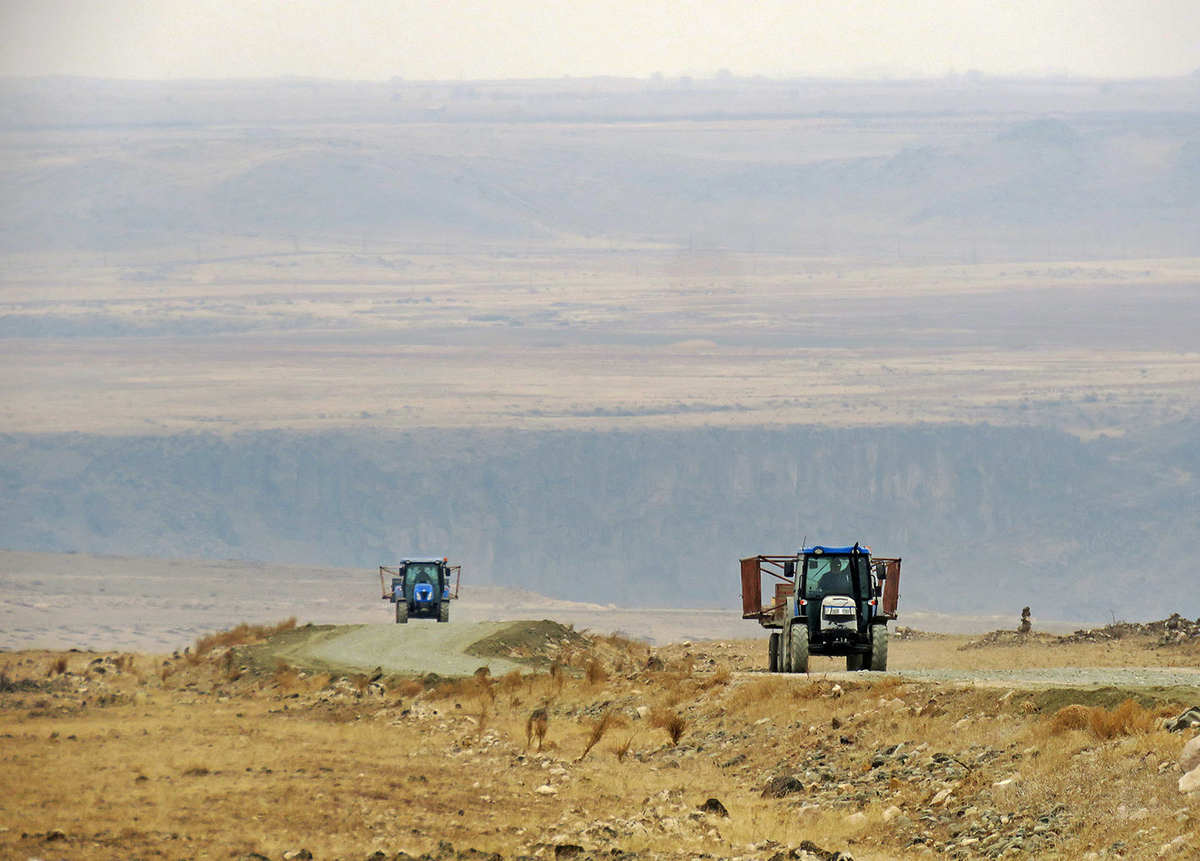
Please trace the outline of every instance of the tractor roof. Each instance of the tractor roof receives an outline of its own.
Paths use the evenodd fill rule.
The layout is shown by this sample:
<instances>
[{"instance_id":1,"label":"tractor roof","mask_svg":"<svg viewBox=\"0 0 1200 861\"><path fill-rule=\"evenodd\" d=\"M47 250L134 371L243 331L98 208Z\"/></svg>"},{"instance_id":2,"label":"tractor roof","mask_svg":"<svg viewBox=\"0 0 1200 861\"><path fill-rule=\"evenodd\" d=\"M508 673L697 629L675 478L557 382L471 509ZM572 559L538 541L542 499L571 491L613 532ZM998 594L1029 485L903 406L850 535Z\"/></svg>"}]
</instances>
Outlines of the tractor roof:
<instances>
[{"instance_id":1,"label":"tractor roof","mask_svg":"<svg viewBox=\"0 0 1200 861\"><path fill-rule=\"evenodd\" d=\"M851 555L857 547L859 552L865 555L870 555L870 548L865 545L856 544L856 545L839 546L817 545L802 547L800 551L801 555Z\"/></svg>"},{"instance_id":2,"label":"tractor roof","mask_svg":"<svg viewBox=\"0 0 1200 861\"><path fill-rule=\"evenodd\" d=\"M400 564L415 563L436 563L441 564L445 562L446 560L440 557L414 557L410 558L404 558L400 560Z\"/></svg>"}]
</instances>

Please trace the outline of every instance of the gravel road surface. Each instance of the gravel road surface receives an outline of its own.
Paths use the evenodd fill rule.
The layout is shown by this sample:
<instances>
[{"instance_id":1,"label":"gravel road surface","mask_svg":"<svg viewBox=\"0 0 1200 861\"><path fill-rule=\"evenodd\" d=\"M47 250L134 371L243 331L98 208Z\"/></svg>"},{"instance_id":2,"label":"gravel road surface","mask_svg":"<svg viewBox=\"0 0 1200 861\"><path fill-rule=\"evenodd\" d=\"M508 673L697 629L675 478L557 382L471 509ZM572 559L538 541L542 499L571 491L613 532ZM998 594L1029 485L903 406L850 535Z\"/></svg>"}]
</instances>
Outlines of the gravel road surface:
<instances>
[{"instance_id":1,"label":"gravel road surface","mask_svg":"<svg viewBox=\"0 0 1200 861\"><path fill-rule=\"evenodd\" d=\"M386 673L410 674L433 673L444 676L470 676L480 666L488 666L492 675L500 675L521 667L515 662L494 657L486 658L464 653L470 646L511 626L512 622L487 622L439 624L434 621L417 620L404 624L366 624L314 629L304 637L305 629L298 629L284 642L271 642L272 656L295 666L347 670L371 671L378 667Z\"/></svg>"}]
</instances>

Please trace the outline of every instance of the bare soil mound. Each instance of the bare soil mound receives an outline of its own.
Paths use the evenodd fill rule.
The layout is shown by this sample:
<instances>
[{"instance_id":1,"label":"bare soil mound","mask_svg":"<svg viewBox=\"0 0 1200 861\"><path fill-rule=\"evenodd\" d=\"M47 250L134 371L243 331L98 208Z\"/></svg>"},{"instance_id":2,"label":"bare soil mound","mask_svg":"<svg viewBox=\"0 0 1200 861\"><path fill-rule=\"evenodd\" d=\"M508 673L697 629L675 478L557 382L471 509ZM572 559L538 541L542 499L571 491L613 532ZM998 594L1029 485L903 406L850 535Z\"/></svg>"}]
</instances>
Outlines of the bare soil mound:
<instances>
[{"instance_id":1,"label":"bare soil mound","mask_svg":"<svg viewBox=\"0 0 1200 861\"><path fill-rule=\"evenodd\" d=\"M469 654L489 658L499 657L530 664L547 664L561 657L564 650L572 651L588 646L588 639L569 626L550 620L535 622L515 622L499 631L468 646L465 651Z\"/></svg>"}]
</instances>

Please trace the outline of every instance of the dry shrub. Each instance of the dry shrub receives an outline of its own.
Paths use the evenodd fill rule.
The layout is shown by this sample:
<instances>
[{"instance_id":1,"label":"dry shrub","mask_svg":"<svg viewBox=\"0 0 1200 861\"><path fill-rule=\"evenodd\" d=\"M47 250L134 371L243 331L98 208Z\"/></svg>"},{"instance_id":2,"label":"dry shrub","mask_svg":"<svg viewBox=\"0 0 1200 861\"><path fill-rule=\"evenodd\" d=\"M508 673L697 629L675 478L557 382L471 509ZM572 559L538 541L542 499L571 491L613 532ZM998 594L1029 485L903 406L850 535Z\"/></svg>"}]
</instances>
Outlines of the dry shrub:
<instances>
[{"instance_id":1,"label":"dry shrub","mask_svg":"<svg viewBox=\"0 0 1200 861\"><path fill-rule=\"evenodd\" d=\"M780 697L785 684L781 679L773 678L767 678L746 682L737 686L726 701L729 709L735 712L743 710L751 706L766 704L776 700Z\"/></svg>"},{"instance_id":2,"label":"dry shrub","mask_svg":"<svg viewBox=\"0 0 1200 861\"><path fill-rule=\"evenodd\" d=\"M297 670L293 668L285 661L279 660L276 664L273 676L273 682L284 692L289 692L297 682L299 677Z\"/></svg>"},{"instance_id":3,"label":"dry shrub","mask_svg":"<svg viewBox=\"0 0 1200 861\"><path fill-rule=\"evenodd\" d=\"M258 642L276 634L294 629L298 624L295 616L274 625L254 625L242 623L228 630L202 636L196 642L192 653L197 660L217 647L230 647Z\"/></svg>"},{"instance_id":4,"label":"dry shrub","mask_svg":"<svg viewBox=\"0 0 1200 861\"><path fill-rule=\"evenodd\" d=\"M653 727L664 729L667 733L672 745L677 745L689 726L689 721L673 709L659 709L651 713L650 722Z\"/></svg>"},{"instance_id":5,"label":"dry shrub","mask_svg":"<svg viewBox=\"0 0 1200 861\"><path fill-rule=\"evenodd\" d=\"M406 698L415 697L421 694L425 689L424 684L418 679L407 678L397 680L389 685L390 690L397 694L400 698Z\"/></svg>"},{"instance_id":6,"label":"dry shrub","mask_svg":"<svg viewBox=\"0 0 1200 861\"><path fill-rule=\"evenodd\" d=\"M873 694L882 698L892 699L897 697L899 689L903 687L906 683L904 679L896 676L889 676L880 680L871 682L868 687L869 691Z\"/></svg>"},{"instance_id":7,"label":"dry shrub","mask_svg":"<svg viewBox=\"0 0 1200 861\"><path fill-rule=\"evenodd\" d=\"M1104 741L1127 736L1147 734L1153 731L1157 722L1155 713L1146 709L1135 700L1127 699L1110 711L1100 707L1089 707L1078 704L1069 705L1058 710L1050 719L1051 733L1058 734L1079 730L1087 730L1098 740Z\"/></svg>"},{"instance_id":8,"label":"dry shrub","mask_svg":"<svg viewBox=\"0 0 1200 861\"><path fill-rule=\"evenodd\" d=\"M698 680L697 684L698 690L709 690L714 688L727 686L732 679L732 673L727 666L721 665L714 672Z\"/></svg>"},{"instance_id":9,"label":"dry shrub","mask_svg":"<svg viewBox=\"0 0 1200 861\"><path fill-rule=\"evenodd\" d=\"M356 691L360 695L365 694L371 683L370 677L364 674L356 674L351 676L350 681Z\"/></svg>"},{"instance_id":10,"label":"dry shrub","mask_svg":"<svg viewBox=\"0 0 1200 861\"><path fill-rule=\"evenodd\" d=\"M1094 709L1089 726L1092 733L1097 739L1106 740L1128 736L1149 734L1155 727L1156 721L1154 713L1146 709L1133 699L1126 699L1110 712L1100 708Z\"/></svg>"},{"instance_id":11,"label":"dry shrub","mask_svg":"<svg viewBox=\"0 0 1200 861\"><path fill-rule=\"evenodd\" d=\"M600 742L605 734L611 729L624 723L623 717L609 709L604 711L599 717L592 722L585 747L577 761L582 761L596 744Z\"/></svg>"},{"instance_id":12,"label":"dry shrub","mask_svg":"<svg viewBox=\"0 0 1200 861\"><path fill-rule=\"evenodd\" d=\"M60 656L52 662L47 675L50 677L63 674L67 672L68 662L66 656Z\"/></svg>"},{"instance_id":13,"label":"dry shrub","mask_svg":"<svg viewBox=\"0 0 1200 861\"><path fill-rule=\"evenodd\" d=\"M477 741L481 741L486 731L490 721L491 713L490 705L488 701L483 701L480 706L480 710L477 719L477 731L476 735Z\"/></svg>"},{"instance_id":14,"label":"dry shrub","mask_svg":"<svg viewBox=\"0 0 1200 861\"><path fill-rule=\"evenodd\" d=\"M619 763L623 762L630 752L633 740L635 736L631 734L622 742L611 749Z\"/></svg>"},{"instance_id":15,"label":"dry shrub","mask_svg":"<svg viewBox=\"0 0 1200 861\"><path fill-rule=\"evenodd\" d=\"M585 676L588 684L592 686L597 686L607 681L609 677L608 672L598 658L594 658L586 665Z\"/></svg>"},{"instance_id":16,"label":"dry shrub","mask_svg":"<svg viewBox=\"0 0 1200 861\"><path fill-rule=\"evenodd\" d=\"M509 699L509 705L515 707L520 703L519 695L523 682L523 678L520 670L514 669L500 678L498 685L500 691L507 695Z\"/></svg>"},{"instance_id":17,"label":"dry shrub","mask_svg":"<svg viewBox=\"0 0 1200 861\"><path fill-rule=\"evenodd\" d=\"M549 669L549 673L550 683L555 695L561 695L565 682L565 674L563 670L563 666L557 662L552 662Z\"/></svg>"},{"instance_id":18,"label":"dry shrub","mask_svg":"<svg viewBox=\"0 0 1200 861\"><path fill-rule=\"evenodd\" d=\"M168 679L172 676L174 669L172 665L165 663L158 669L157 673L163 685L166 686Z\"/></svg>"},{"instance_id":19,"label":"dry shrub","mask_svg":"<svg viewBox=\"0 0 1200 861\"><path fill-rule=\"evenodd\" d=\"M547 707L544 705L531 712L526 724L526 731L527 737L526 750L531 745L533 738L537 738L539 752L543 747L546 734L548 730L549 712Z\"/></svg>"},{"instance_id":20,"label":"dry shrub","mask_svg":"<svg viewBox=\"0 0 1200 861\"><path fill-rule=\"evenodd\" d=\"M1091 720L1091 708L1078 704L1071 704L1060 709L1050 718L1050 729L1055 734L1062 734L1066 732L1088 728Z\"/></svg>"}]
</instances>

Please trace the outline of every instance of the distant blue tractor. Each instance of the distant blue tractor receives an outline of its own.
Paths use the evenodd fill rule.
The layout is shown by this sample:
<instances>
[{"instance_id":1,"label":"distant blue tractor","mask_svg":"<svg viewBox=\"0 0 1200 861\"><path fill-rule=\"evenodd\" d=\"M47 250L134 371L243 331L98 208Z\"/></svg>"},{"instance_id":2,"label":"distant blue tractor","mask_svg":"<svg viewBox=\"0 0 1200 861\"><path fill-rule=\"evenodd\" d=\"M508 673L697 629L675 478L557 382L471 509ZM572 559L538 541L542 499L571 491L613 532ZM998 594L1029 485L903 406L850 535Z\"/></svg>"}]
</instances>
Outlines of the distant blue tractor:
<instances>
[{"instance_id":1,"label":"distant blue tractor","mask_svg":"<svg viewBox=\"0 0 1200 861\"><path fill-rule=\"evenodd\" d=\"M390 600L395 606L395 622L406 624L410 617L435 618L442 623L449 622L449 602L458 596L458 580L462 566L450 566L446 558L416 558L401 560L398 566L394 568L379 566L383 600ZM452 576L454 580L453 592L450 585Z\"/></svg>"},{"instance_id":2,"label":"distant blue tractor","mask_svg":"<svg viewBox=\"0 0 1200 861\"><path fill-rule=\"evenodd\" d=\"M886 671L888 650L887 622L895 619L899 593L901 558L872 556L869 548L856 543L852 546L805 546L794 556L755 556L741 560L743 618L754 619L770 631L767 666L771 672L807 672L810 655L845 656L847 671L863 670ZM762 604L762 582L764 574L776 579L772 604Z\"/></svg>"}]
</instances>

